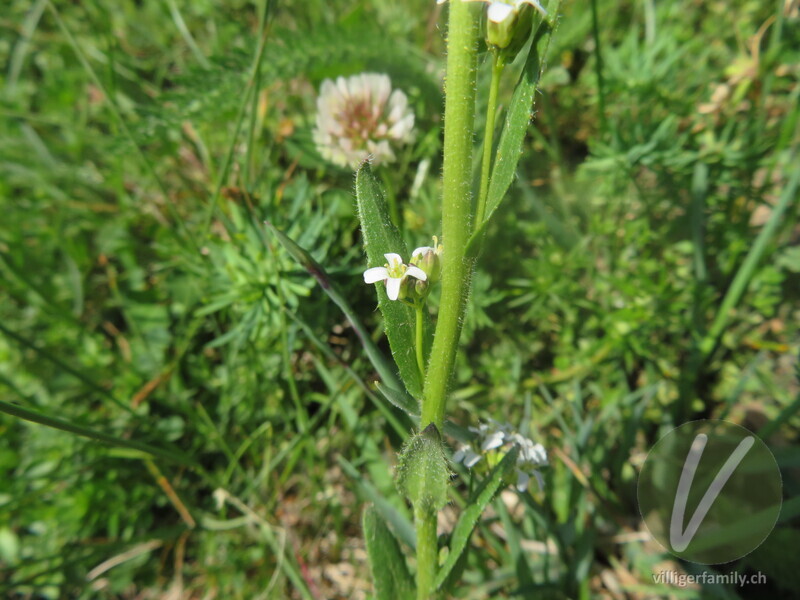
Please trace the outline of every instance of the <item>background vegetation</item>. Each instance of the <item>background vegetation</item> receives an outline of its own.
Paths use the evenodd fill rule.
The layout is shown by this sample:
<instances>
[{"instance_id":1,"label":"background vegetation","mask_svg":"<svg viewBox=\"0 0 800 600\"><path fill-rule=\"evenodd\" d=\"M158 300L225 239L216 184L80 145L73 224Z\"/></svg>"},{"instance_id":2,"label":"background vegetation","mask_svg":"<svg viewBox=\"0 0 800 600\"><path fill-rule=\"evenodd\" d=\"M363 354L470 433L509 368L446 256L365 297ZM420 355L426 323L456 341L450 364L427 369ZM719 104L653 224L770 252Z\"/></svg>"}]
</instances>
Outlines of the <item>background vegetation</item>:
<instances>
[{"instance_id":1,"label":"background vegetation","mask_svg":"<svg viewBox=\"0 0 800 600\"><path fill-rule=\"evenodd\" d=\"M417 140L396 165L376 172L399 202L410 247L424 245L438 229L444 19L432 1L187 2L7 0L0 18L0 397L5 411L116 442L112 445L2 413L0 421L0 596L19 598L366 598L370 591L358 517L364 501L384 497L403 515L390 473L404 423L373 392L375 375L346 319L261 225L267 218L322 262L384 347L373 289L361 281L364 261L353 203L352 174L323 163L311 143L316 91L324 78L367 71L386 72L409 96L417 117ZM464 426L486 417L512 422L544 442L551 456L544 493L504 493L472 541L484 550L465 573L470 598L798 597L800 590L795 551L800 542L798 489L800 233L797 222L800 19L796 0L675 2L597 0L595 25L590 3L567 2L551 50L517 183L492 226L474 284L452 406ZM769 442L783 471L786 500L778 526L761 549L719 571L765 572L767 586L683 588L654 585L652 574L662 568L697 569L674 561L646 534L635 501L636 472L651 445L675 424L701 417L726 418L756 431Z\"/></svg>"}]
</instances>

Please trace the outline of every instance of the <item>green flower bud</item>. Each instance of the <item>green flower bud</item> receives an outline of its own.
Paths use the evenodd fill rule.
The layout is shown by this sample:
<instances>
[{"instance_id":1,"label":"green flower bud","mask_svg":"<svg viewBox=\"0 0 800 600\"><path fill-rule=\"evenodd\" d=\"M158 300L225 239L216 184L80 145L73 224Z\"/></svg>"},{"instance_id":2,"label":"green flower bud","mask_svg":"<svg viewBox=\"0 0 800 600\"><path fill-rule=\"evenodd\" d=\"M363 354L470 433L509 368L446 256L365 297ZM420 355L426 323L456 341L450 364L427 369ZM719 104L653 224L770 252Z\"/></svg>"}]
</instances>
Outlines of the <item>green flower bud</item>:
<instances>
[{"instance_id":1,"label":"green flower bud","mask_svg":"<svg viewBox=\"0 0 800 600\"><path fill-rule=\"evenodd\" d=\"M532 8L538 11L544 16L548 15L538 0L466 0L470 1L480 1L488 3L486 41L489 46L499 50L503 50L506 60L511 60L526 42L532 29L533 15Z\"/></svg>"},{"instance_id":2,"label":"green flower bud","mask_svg":"<svg viewBox=\"0 0 800 600\"><path fill-rule=\"evenodd\" d=\"M438 282L441 276L441 255L443 251L443 246L438 243L438 238L433 235L433 246L416 248L413 252L410 263L424 271L427 277L426 282L432 284Z\"/></svg>"},{"instance_id":3,"label":"green flower bud","mask_svg":"<svg viewBox=\"0 0 800 600\"><path fill-rule=\"evenodd\" d=\"M450 477L450 473L441 437L435 425L431 423L421 432L413 436L407 443L400 456L397 483L399 491L409 500L416 510L431 512L438 511L447 504L447 494Z\"/></svg>"}]
</instances>

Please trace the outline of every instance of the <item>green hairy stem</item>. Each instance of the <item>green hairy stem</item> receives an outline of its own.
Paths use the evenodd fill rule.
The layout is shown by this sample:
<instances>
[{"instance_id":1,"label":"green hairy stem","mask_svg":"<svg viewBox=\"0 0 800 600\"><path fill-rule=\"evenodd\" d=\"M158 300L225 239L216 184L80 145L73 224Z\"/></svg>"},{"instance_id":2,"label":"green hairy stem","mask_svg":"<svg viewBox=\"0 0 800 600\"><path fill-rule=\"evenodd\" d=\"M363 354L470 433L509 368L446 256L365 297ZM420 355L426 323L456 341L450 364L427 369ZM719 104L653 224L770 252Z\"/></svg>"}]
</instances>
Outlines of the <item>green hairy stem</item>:
<instances>
[{"instance_id":1,"label":"green hairy stem","mask_svg":"<svg viewBox=\"0 0 800 600\"><path fill-rule=\"evenodd\" d=\"M447 64L444 145L442 226L444 250L442 258L442 283L440 309L424 387L420 428L423 429L432 423L441 431L444 425L446 394L455 362L472 265L465 255L470 229L472 166L472 154L476 85L477 44L479 32L479 17L472 4L455 0L450 3ZM436 534L437 511L415 511L417 535L417 600L428 600L433 596L437 565L438 549Z\"/></svg>"},{"instance_id":2,"label":"green hairy stem","mask_svg":"<svg viewBox=\"0 0 800 600\"><path fill-rule=\"evenodd\" d=\"M440 307L423 395L421 429L433 422L440 431L444 423L446 394L455 361L472 264L466 257L465 251L470 232L472 169L472 150L476 85L476 66L479 17L471 4L455 1L450 4L445 113L442 223L443 241L441 295Z\"/></svg>"}]
</instances>

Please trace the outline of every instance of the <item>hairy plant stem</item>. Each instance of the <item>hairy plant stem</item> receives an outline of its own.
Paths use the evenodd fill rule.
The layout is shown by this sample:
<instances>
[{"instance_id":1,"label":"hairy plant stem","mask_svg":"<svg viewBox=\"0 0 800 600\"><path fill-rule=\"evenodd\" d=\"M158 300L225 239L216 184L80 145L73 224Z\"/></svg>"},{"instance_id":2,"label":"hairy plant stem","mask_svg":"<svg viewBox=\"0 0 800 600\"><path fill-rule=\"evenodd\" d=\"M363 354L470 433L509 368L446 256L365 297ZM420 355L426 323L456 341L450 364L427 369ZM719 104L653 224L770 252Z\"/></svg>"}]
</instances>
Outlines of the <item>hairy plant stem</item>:
<instances>
[{"instance_id":1,"label":"hairy plant stem","mask_svg":"<svg viewBox=\"0 0 800 600\"><path fill-rule=\"evenodd\" d=\"M478 227L483 223L488 192L493 146L493 139L495 127L497 108L497 100L500 81L505 65L499 51L495 50L492 53L492 75L487 110L483 144L483 151L479 194L475 221L474 226Z\"/></svg>"},{"instance_id":2,"label":"hairy plant stem","mask_svg":"<svg viewBox=\"0 0 800 600\"><path fill-rule=\"evenodd\" d=\"M441 294L440 306L423 394L421 429L433 422L441 432L444 421L446 394L455 361L462 320L472 267L472 262L464 255L470 232L472 161L472 147L475 109L477 44L479 19L470 2L451 2L450 9L446 87L443 178L442 226L443 240Z\"/></svg>"},{"instance_id":3,"label":"hairy plant stem","mask_svg":"<svg viewBox=\"0 0 800 600\"><path fill-rule=\"evenodd\" d=\"M443 177L442 230L445 248L442 257L442 283L440 308L424 387L420 428L423 429L432 423L442 432L444 423L446 396L456 357L473 262L466 257L465 252L470 232L472 165L472 149L475 107L477 46L479 31L479 14L472 3L453 1L449 5L448 50L447 58ZM437 565L438 548L436 536L437 515L436 511L414 511L417 534L417 600L428 600L432 597Z\"/></svg>"},{"instance_id":4,"label":"hairy plant stem","mask_svg":"<svg viewBox=\"0 0 800 600\"><path fill-rule=\"evenodd\" d=\"M417 542L417 600L428 600L432 597L438 559L437 524L437 511L428 511L421 509L415 509L414 513L416 526Z\"/></svg>"}]
</instances>

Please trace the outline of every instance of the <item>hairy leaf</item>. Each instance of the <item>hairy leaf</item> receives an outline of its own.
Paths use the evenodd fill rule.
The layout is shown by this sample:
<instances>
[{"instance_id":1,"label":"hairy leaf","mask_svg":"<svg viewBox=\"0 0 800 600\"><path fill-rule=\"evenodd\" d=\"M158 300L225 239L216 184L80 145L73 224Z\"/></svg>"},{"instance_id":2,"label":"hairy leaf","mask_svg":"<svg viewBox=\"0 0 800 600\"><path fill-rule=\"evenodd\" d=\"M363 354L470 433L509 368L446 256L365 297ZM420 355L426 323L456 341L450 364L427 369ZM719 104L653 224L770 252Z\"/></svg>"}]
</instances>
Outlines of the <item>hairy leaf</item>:
<instances>
[{"instance_id":1,"label":"hairy leaf","mask_svg":"<svg viewBox=\"0 0 800 600\"><path fill-rule=\"evenodd\" d=\"M382 266L387 262L384 255L388 253L400 254L405 261L411 258L400 233L391 221L385 198L372 174L368 163L364 163L358 170L356 176L356 191L358 211L369 268ZM414 311L408 306L398 301L389 300L384 286L380 283L375 286L377 290L379 307L383 316L386 334L401 377L409 393L418 398L422 395L422 378L416 361L414 333L415 319Z\"/></svg>"},{"instance_id":2,"label":"hairy leaf","mask_svg":"<svg viewBox=\"0 0 800 600\"><path fill-rule=\"evenodd\" d=\"M490 180L486 204L486 215L483 223L476 224L476 229L469 243L470 248L476 247L475 242L481 237L486 225L504 198L515 176L524 141L531 118L531 113L536 90L542 69L542 57L545 53L551 36L551 26L546 21L541 24L532 41L527 59L511 100L504 125L498 145Z\"/></svg>"},{"instance_id":3,"label":"hairy leaf","mask_svg":"<svg viewBox=\"0 0 800 600\"><path fill-rule=\"evenodd\" d=\"M397 540L382 517L372 505L365 507L363 518L363 526L365 542L376 593L377 600L404 600L413 597L414 583Z\"/></svg>"}]
</instances>

